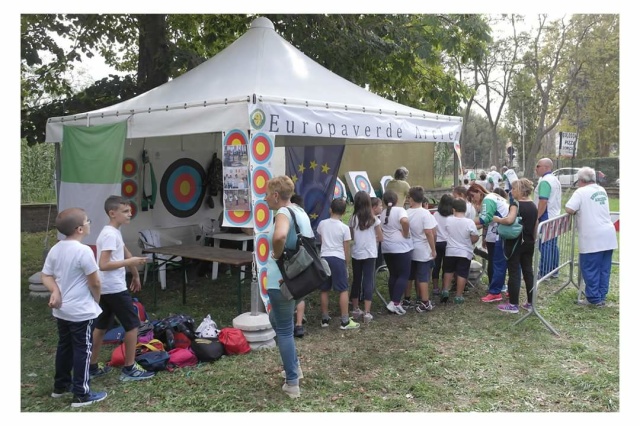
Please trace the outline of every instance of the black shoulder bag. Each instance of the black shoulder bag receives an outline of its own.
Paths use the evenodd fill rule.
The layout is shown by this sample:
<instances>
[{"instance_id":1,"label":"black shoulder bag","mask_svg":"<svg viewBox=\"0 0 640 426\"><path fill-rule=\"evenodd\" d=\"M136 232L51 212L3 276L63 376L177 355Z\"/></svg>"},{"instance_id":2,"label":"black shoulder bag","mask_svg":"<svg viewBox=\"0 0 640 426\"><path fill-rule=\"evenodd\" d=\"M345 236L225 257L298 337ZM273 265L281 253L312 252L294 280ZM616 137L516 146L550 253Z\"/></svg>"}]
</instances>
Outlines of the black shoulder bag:
<instances>
[{"instance_id":1,"label":"black shoulder bag","mask_svg":"<svg viewBox=\"0 0 640 426\"><path fill-rule=\"evenodd\" d=\"M285 248L282 255L276 262L283 276L283 282L280 287L284 296L289 299L300 299L317 289L327 280L330 275L330 270L326 261L321 258L315 247L315 239L310 237L306 237L302 235L298 226L295 213L291 208L287 207L291 215L297 237L296 248L292 249Z\"/></svg>"}]
</instances>

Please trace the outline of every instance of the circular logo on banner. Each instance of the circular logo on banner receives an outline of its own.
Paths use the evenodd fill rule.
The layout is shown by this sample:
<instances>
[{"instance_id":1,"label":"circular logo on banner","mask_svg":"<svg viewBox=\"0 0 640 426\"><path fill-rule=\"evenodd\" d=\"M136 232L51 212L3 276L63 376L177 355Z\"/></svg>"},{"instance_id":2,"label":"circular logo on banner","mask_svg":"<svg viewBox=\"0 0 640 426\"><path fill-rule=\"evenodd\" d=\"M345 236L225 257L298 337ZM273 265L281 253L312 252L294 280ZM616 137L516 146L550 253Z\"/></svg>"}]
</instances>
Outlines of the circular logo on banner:
<instances>
[{"instance_id":1,"label":"circular logo on banner","mask_svg":"<svg viewBox=\"0 0 640 426\"><path fill-rule=\"evenodd\" d=\"M273 177L270 171L264 167L259 166L254 169L252 173L252 182L253 190L257 195L264 196L266 193L267 185L267 181Z\"/></svg>"},{"instance_id":2,"label":"circular logo on banner","mask_svg":"<svg viewBox=\"0 0 640 426\"><path fill-rule=\"evenodd\" d=\"M342 198L346 198L346 190L344 185L342 181L338 178L336 178L336 183L335 183L333 199Z\"/></svg>"},{"instance_id":3,"label":"circular logo on banner","mask_svg":"<svg viewBox=\"0 0 640 426\"><path fill-rule=\"evenodd\" d=\"M361 190L366 192L369 193L371 192L371 187L368 181L364 176L359 175L354 177L354 182L357 190L359 191Z\"/></svg>"},{"instance_id":4,"label":"circular logo on banner","mask_svg":"<svg viewBox=\"0 0 640 426\"><path fill-rule=\"evenodd\" d=\"M260 109L255 109L251 114L250 118L251 124L253 128L258 130L262 128L265 123L266 119L264 112Z\"/></svg>"},{"instance_id":5,"label":"circular logo on banner","mask_svg":"<svg viewBox=\"0 0 640 426\"><path fill-rule=\"evenodd\" d=\"M236 129L227 133L225 137L224 145L247 145L247 139L246 135L241 131Z\"/></svg>"},{"instance_id":6,"label":"circular logo on banner","mask_svg":"<svg viewBox=\"0 0 640 426\"><path fill-rule=\"evenodd\" d=\"M258 133L253 140L251 149L253 158L257 163L262 164L266 162L271 158L272 154L272 146L270 138L266 134L262 133Z\"/></svg>"},{"instance_id":7,"label":"circular logo on banner","mask_svg":"<svg viewBox=\"0 0 640 426\"><path fill-rule=\"evenodd\" d=\"M262 294L265 295L267 294L267 282L268 284L267 277L267 269L268 268L264 267L260 269L259 276L260 289Z\"/></svg>"},{"instance_id":8,"label":"circular logo on banner","mask_svg":"<svg viewBox=\"0 0 640 426\"><path fill-rule=\"evenodd\" d=\"M123 160L122 173L125 177L132 177L136 174L138 169L138 165L136 161L134 159L130 158L126 158Z\"/></svg>"},{"instance_id":9,"label":"circular logo on banner","mask_svg":"<svg viewBox=\"0 0 640 426\"><path fill-rule=\"evenodd\" d=\"M127 179L122 182L121 187L121 195L128 198L131 198L135 196L137 192L137 184L134 180L128 179Z\"/></svg>"},{"instance_id":10,"label":"circular logo on banner","mask_svg":"<svg viewBox=\"0 0 640 426\"><path fill-rule=\"evenodd\" d=\"M267 229L271 222L272 218L272 214L270 209L265 201L261 200L256 202L254 208L254 224L257 232L263 232Z\"/></svg>"},{"instance_id":11,"label":"circular logo on banner","mask_svg":"<svg viewBox=\"0 0 640 426\"><path fill-rule=\"evenodd\" d=\"M128 201L131 209L131 219L135 218L137 215L138 209L136 203L132 200L130 200Z\"/></svg>"},{"instance_id":12,"label":"circular logo on banner","mask_svg":"<svg viewBox=\"0 0 640 426\"><path fill-rule=\"evenodd\" d=\"M205 173L203 168L199 163L192 159L188 158L181 158L172 163L163 174L160 185L160 194L164 205L168 212L177 217L185 218L193 215L199 210L205 195L203 184L205 177Z\"/></svg>"},{"instance_id":13,"label":"circular logo on banner","mask_svg":"<svg viewBox=\"0 0 640 426\"><path fill-rule=\"evenodd\" d=\"M257 238L256 245L256 252L258 261L261 266L266 265L270 254L270 245L268 239L266 235L262 235Z\"/></svg>"},{"instance_id":14,"label":"circular logo on banner","mask_svg":"<svg viewBox=\"0 0 640 426\"><path fill-rule=\"evenodd\" d=\"M231 223L236 226L243 226L249 223L251 219L251 211L231 211L225 210L224 214L227 221Z\"/></svg>"}]
</instances>

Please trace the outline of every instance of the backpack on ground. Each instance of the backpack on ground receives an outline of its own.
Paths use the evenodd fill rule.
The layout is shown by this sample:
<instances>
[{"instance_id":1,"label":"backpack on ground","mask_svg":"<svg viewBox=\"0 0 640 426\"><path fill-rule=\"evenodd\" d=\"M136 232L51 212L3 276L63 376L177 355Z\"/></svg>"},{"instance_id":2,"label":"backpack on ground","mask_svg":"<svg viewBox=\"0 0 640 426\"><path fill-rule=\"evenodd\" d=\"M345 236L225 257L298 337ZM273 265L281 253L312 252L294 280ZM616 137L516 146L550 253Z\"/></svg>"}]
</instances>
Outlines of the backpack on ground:
<instances>
[{"instance_id":1,"label":"backpack on ground","mask_svg":"<svg viewBox=\"0 0 640 426\"><path fill-rule=\"evenodd\" d=\"M197 357L199 361L204 362L210 362L215 361L221 358L224 354L224 347L216 337L216 339L206 338L196 338L192 343L191 347L193 351Z\"/></svg>"},{"instance_id":2,"label":"backpack on ground","mask_svg":"<svg viewBox=\"0 0 640 426\"><path fill-rule=\"evenodd\" d=\"M116 345L122 343L124 337L125 331L123 327L119 325L111 329L106 332L103 338L103 344L112 344Z\"/></svg>"},{"instance_id":3,"label":"backpack on ground","mask_svg":"<svg viewBox=\"0 0 640 426\"><path fill-rule=\"evenodd\" d=\"M183 367L194 366L198 364L198 359L193 351L189 348L177 348L173 349L168 352L169 356L169 362L170 366L178 368Z\"/></svg>"},{"instance_id":4,"label":"backpack on ground","mask_svg":"<svg viewBox=\"0 0 640 426\"><path fill-rule=\"evenodd\" d=\"M146 312L146 310L143 305L136 297L132 298L133 305L137 315L141 323L147 322L148 320L148 316Z\"/></svg>"},{"instance_id":5,"label":"backpack on ground","mask_svg":"<svg viewBox=\"0 0 640 426\"><path fill-rule=\"evenodd\" d=\"M177 314L158 321L154 326L154 337L160 340L164 343L166 350L170 350L176 348L176 338L175 333L180 332L191 342L195 337L195 327L193 318L187 315L181 314ZM177 340L179 346L185 346L182 336L179 335Z\"/></svg>"},{"instance_id":6,"label":"backpack on ground","mask_svg":"<svg viewBox=\"0 0 640 426\"><path fill-rule=\"evenodd\" d=\"M249 353L251 349L249 344L241 330L236 328L228 327L222 329L219 334L219 340L224 347L226 355L244 354Z\"/></svg>"},{"instance_id":7,"label":"backpack on ground","mask_svg":"<svg viewBox=\"0 0 640 426\"><path fill-rule=\"evenodd\" d=\"M147 343L154 338L154 329L153 324L147 321L140 324L138 331L138 336L137 341L141 343Z\"/></svg>"},{"instance_id":8,"label":"backpack on ground","mask_svg":"<svg viewBox=\"0 0 640 426\"><path fill-rule=\"evenodd\" d=\"M159 371L166 370L169 364L170 356L166 351L163 350L159 351L150 351L143 353L135 357L136 362L147 371Z\"/></svg>"}]
</instances>

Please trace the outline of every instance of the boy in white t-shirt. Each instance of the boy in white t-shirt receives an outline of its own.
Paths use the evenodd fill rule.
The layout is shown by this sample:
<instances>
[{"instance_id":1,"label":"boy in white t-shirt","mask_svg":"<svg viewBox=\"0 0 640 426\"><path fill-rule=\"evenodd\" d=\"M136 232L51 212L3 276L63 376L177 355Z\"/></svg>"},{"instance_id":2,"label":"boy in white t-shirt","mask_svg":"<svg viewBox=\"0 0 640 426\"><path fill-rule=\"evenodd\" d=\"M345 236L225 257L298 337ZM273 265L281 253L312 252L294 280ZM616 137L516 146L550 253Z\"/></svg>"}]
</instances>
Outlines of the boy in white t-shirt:
<instances>
[{"instance_id":1,"label":"boy in white t-shirt","mask_svg":"<svg viewBox=\"0 0 640 426\"><path fill-rule=\"evenodd\" d=\"M90 222L84 210L79 208L68 208L59 213L56 219L56 229L67 237L53 246L47 255L42 272L42 283L51 293L48 305L57 321L58 339L55 361L54 389L51 395L54 399L61 397L68 392L73 392L71 408L77 408L104 400L107 396L107 392L93 392L90 388L89 364L92 351L92 333L95 320L101 312L99 303L101 283L98 273L98 268L93 252L90 247L81 243L82 239L90 233Z\"/></svg>"},{"instance_id":2,"label":"boy in white t-shirt","mask_svg":"<svg viewBox=\"0 0 640 426\"><path fill-rule=\"evenodd\" d=\"M351 235L349 227L340 220L346 211L346 201L340 198L332 201L330 209L331 216L319 223L317 229L321 242L321 257L327 261L331 270L331 277L320 288L320 298L322 315L321 326L328 327L330 318L328 310L329 298L328 292L333 286L333 290L339 292L339 303L341 315L341 322L340 329L344 330L357 329L361 325L349 317L348 307L349 299L348 271L347 266L350 261L350 247Z\"/></svg>"},{"instance_id":3,"label":"boy in white t-shirt","mask_svg":"<svg viewBox=\"0 0 640 426\"><path fill-rule=\"evenodd\" d=\"M473 245L479 240L479 236L475 222L465 217L466 208L466 204L465 200L459 199L453 199L453 215L448 217L446 221L446 226L449 237L447 244L443 266L444 271L443 288L440 298L441 303L447 303L451 284L454 272L456 275L456 295L454 299L455 303L459 304L465 302L462 295L468 277L471 261L473 254Z\"/></svg>"}]
</instances>

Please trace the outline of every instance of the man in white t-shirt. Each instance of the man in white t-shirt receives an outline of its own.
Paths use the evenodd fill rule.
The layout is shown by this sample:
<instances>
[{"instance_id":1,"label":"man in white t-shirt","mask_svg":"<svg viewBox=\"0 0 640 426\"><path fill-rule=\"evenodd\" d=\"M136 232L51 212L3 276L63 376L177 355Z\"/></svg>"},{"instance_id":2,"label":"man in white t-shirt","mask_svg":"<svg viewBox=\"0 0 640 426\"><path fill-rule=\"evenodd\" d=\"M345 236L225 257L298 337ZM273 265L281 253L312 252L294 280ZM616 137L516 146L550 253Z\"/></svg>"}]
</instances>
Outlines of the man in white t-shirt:
<instances>
[{"instance_id":1,"label":"man in white t-shirt","mask_svg":"<svg viewBox=\"0 0 640 426\"><path fill-rule=\"evenodd\" d=\"M618 247L615 229L610 217L608 197L604 188L597 184L595 170L589 167L582 167L577 174L577 188L565 206L566 212L576 217L579 247L579 263L581 272L585 282L585 295L589 303L599 307L604 307L609 288L609 283L613 251Z\"/></svg>"},{"instance_id":2,"label":"man in white t-shirt","mask_svg":"<svg viewBox=\"0 0 640 426\"><path fill-rule=\"evenodd\" d=\"M534 202L538 208L538 221L542 222L559 216L561 212L561 186L557 177L552 174L553 163L551 159L547 158L542 158L537 162L536 169L536 173L540 178L534 192ZM541 244L540 249L540 262L538 275L538 279L542 278L550 273L559 266L559 251L557 238L553 238ZM552 277L557 277L557 270Z\"/></svg>"},{"instance_id":3,"label":"man in white t-shirt","mask_svg":"<svg viewBox=\"0 0 640 426\"><path fill-rule=\"evenodd\" d=\"M489 183L490 188L486 188L490 191L492 191L497 188L502 180L502 176L497 170L496 166L491 166L489 173L487 175L487 180Z\"/></svg>"}]
</instances>

